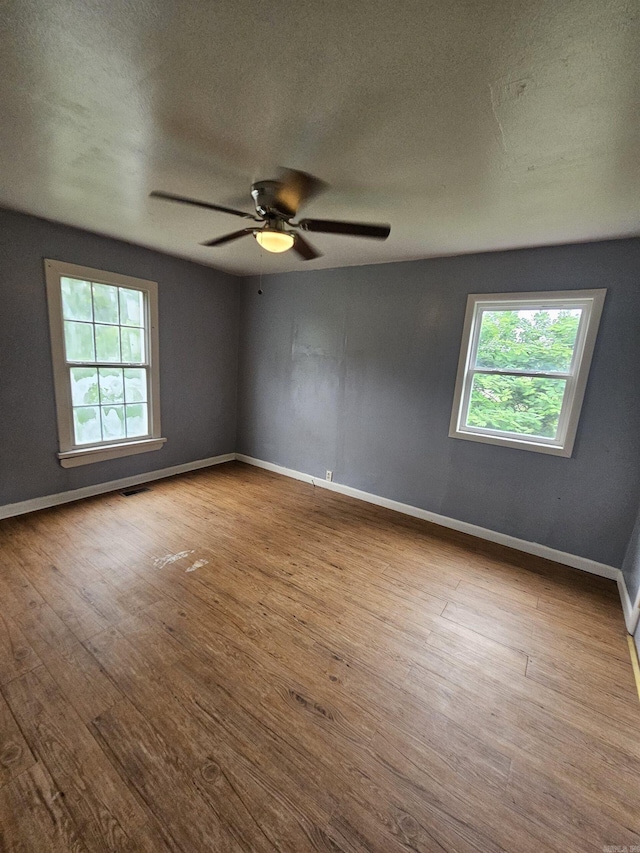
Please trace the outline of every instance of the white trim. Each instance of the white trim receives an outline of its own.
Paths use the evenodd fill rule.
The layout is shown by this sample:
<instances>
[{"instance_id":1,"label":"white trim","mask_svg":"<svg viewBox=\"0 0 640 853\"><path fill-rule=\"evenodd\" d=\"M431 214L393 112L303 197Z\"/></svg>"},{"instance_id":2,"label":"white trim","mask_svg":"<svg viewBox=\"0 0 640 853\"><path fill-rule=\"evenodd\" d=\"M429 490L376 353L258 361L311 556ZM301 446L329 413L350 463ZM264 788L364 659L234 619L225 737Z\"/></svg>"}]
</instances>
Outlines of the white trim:
<instances>
[{"instance_id":1,"label":"white trim","mask_svg":"<svg viewBox=\"0 0 640 853\"><path fill-rule=\"evenodd\" d=\"M571 457L605 296L606 289L576 291L554 291L533 293L469 294L467 301L449 431L449 437L566 457ZM561 378L566 380L566 384L556 437L552 439L508 433L493 429L467 426L466 421L473 377L476 373L493 372L474 367L472 362L476 356L483 312L493 310L518 310L533 306L544 306L548 303L549 307L559 308L580 307L582 311L569 374L548 373L549 378ZM496 371L527 376L548 375L532 371Z\"/></svg>"},{"instance_id":2,"label":"white trim","mask_svg":"<svg viewBox=\"0 0 640 853\"><path fill-rule=\"evenodd\" d=\"M161 449L166 442L166 438L150 438L146 439L116 443L111 445L95 446L58 453L57 456L62 467L67 468L77 467L83 465L157 450Z\"/></svg>"},{"instance_id":3,"label":"white trim","mask_svg":"<svg viewBox=\"0 0 640 853\"><path fill-rule=\"evenodd\" d=\"M235 453L226 454L194 461L158 470L64 492L36 498L12 504L0 505L0 519L7 518L110 492L187 472L228 462L235 460Z\"/></svg>"},{"instance_id":4,"label":"white trim","mask_svg":"<svg viewBox=\"0 0 640 853\"><path fill-rule=\"evenodd\" d=\"M535 543L442 515L334 482L328 482L324 478L316 477L241 454L236 454L236 460L296 479L370 503L380 506L451 529L527 553L542 557L584 571L617 581L621 573L619 569L587 558L561 551L539 543Z\"/></svg>"},{"instance_id":5,"label":"white trim","mask_svg":"<svg viewBox=\"0 0 640 853\"><path fill-rule=\"evenodd\" d=\"M620 597L626 626L629 633L633 634L637 626L640 619L640 611L637 605L634 607L631 602L622 572L620 571L617 580Z\"/></svg>"}]
</instances>

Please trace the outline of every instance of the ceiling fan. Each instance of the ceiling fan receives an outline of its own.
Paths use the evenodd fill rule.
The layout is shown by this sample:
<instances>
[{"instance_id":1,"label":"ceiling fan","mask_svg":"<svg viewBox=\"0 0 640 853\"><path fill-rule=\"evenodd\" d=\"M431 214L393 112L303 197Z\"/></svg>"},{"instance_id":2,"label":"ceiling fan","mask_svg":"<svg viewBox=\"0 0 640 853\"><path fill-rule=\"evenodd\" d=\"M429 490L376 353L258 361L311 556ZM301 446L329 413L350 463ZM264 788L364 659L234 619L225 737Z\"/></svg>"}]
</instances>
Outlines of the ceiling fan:
<instances>
[{"instance_id":1,"label":"ceiling fan","mask_svg":"<svg viewBox=\"0 0 640 853\"><path fill-rule=\"evenodd\" d=\"M259 227L248 227L221 237L205 241L200 245L212 247L219 246L246 236L253 235L261 247L271 252L279 253L292 249L304 260L312 260L322 255L303 237L300 231L346 235L384 240L389 236L390 226L386 224L359 223L307 218L293 221L302 205L326 188L326 184L308 173L291 169L282 169L279 179L259 181L251 185L251 194L255 205L256 215L224 206L185 197L161 191L151 191L151 197L195 206L230 214L259 223Z\"/></svg>"}]
</instances>

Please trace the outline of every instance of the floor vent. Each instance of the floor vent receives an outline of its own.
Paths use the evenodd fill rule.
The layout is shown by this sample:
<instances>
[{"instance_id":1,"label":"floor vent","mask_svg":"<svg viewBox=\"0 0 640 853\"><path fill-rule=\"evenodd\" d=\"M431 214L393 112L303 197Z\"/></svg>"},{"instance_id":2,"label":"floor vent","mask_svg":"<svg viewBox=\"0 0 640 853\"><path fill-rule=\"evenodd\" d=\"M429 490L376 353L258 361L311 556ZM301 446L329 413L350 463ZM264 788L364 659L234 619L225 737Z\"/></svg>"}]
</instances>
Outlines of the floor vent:
<instances>
[{"instance_id":1,"label":"floor vent","mask_svg":"<svg viewBox=\"0 0 640 853\"><path fill-rule=\"evenodd\" d=\"M127 489L123 490L120 494L125 497L132 496L144 492L150 491L150 487L144 486L140 486L138 487L134 487Z\"/></svg>"}]
</instances>

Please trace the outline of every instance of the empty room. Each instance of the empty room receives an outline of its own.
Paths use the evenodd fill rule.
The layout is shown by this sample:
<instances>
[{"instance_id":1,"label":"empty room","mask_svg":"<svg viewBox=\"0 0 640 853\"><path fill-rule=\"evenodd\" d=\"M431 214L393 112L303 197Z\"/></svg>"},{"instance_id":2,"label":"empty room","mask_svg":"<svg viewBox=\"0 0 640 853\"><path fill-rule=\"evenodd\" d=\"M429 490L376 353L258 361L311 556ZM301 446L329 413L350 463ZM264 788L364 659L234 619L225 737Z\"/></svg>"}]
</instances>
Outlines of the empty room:
<instances>
[{"instance_id":1,"label":"empty room","mask_svg":"<svg viewBox=\"0 0 640 853\"><path fill-rule=\"evenodd\" d=\"M0 850L4 853L594 853L640 850L640 188L637 60L640 46L639 9L628 0L331 2L10 0L2 4L0 121Z\"/></svg>"}]
</instances>

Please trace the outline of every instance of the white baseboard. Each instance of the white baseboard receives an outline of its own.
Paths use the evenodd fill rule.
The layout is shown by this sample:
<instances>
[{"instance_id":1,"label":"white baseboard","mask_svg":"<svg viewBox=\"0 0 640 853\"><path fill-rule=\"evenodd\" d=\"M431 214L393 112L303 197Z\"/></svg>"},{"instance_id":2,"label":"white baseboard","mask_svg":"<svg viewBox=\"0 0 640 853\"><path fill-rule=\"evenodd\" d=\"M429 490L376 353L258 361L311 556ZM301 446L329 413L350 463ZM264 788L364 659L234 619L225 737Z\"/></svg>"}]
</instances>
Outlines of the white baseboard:
<instances>
[{"instance_id":1,"label":"white baseboard","mask_svg":"<svg viewBox=\"0 0 640 853\"><path fill-rule=\"evenodd\" d=\"M236 454L236 460L289 477L307 482L314 485L430 522L489 541L494 542L527 553L542 557L561 564L616 581L618 587L627 630L632 635L640 619L640 608L632 606L621 570L615 567L545 546L475 525L382 497L334 482L329 482L298 471L241 454Z\"/></svg>"},{"instance_id":2,"label":"white baseboard","mask_svg":"<svg viewBox=\"0 0 640 853\"><path fill-rule=\"evenodd\" d=\"M630 634L634 634L640 618L640 610L637 606L633 606L628 593L622 572L620 571L617 580L621 602L627 629Z\"/></svg>"},{"instance_id":3,"label":"white baseboard","mask_svg":"<svg viewBox=\"0 0 640 853\"><path fill-rule=\"evenodd\" d=\"M241 454L236 454L236 460L267 470L380 506L445 527L547 559L574 568L616 581L619 591L626 626L629 633L633 634L640 620L640 594L634 607L631 602L621 570L615 567L545 546L545 545L524 540L466 522L451 518L337 483L314 477L308 474Z\"/></svg>"},{"instance_id":4,"label":"white baseboard","mask_svg":"<svg viewBox=\"0 0 640 853\"><path fill-rule=\"evenodd\" d=\"M621 573L619 569L587 558L560 551L541 544L528 541L406 504L379 496L337 483L329 481L241 454L236 454L236 460L315 485L333 491L445 527L547 559L616 581Z\"/></svg>"},{"instance_id":5,"label":"white baseboard","mask_svg":"<svg viewBox=\"0 0 640 853\"><path fill-rule=\"evenodd\" d=\"M226 454L190 462L154 471L54 494L15 503L0 506L0 519L11 517L110 492L191 471L235 460L235 453Z\"/></svg>"}]
</instances>

